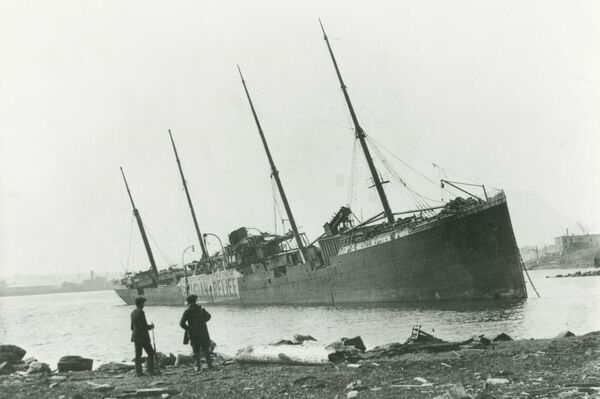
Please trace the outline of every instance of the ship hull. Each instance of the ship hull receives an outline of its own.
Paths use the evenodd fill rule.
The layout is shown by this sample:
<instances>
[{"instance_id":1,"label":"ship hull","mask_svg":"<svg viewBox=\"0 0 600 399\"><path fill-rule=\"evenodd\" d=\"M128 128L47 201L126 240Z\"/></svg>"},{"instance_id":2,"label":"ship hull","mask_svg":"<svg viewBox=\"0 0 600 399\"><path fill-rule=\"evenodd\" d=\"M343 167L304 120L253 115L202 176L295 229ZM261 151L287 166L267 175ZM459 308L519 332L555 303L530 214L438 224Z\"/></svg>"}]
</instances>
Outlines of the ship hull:
<instances>
[{"instance_id":1,"label":"ship hull","mask_svg":"<svg viewBox=\"0 0 600 399\"><path fill-rule=\"evenodd\" d=\"M188 284L188 288L186 290L186 280L182 278L177 285L162 286L155 288L143 288L139 289L119 288L114 290L118 296L128 305L134 305L137 297L142 296L147 299L146 306L177 306L185 304L188 291L198 297L197 302L204 304L240 304L238 285L238 277L242 275L234 270L226 270L224 271L218 271L213 274L189 276L187 280Z\"/></svg>"},{"instance_id":2,"label":"ship hull","mask_svg":"<svg viewBox=\"0 0 600 399\"><path fill-rule=\"evenodd\" d=\"M408 231L359 244L349 250L329 258L329 266L313 270L308 264L289 267L285 276L276 278L272 273L266 272L242 277L239 281L240 300L244 304L315 304L381 302L403 302L437 300L509 298L526 298L527 294L520 260L505 198L503 194L498 199L478 205L461 214L444 217Z\"/></svg>"},{"instance_id":3,"label":"ship hull","mask_svg":"<svg viewBox=\"0 0 600 399\"><path fill-rule=\"evenodd\" d=\"M135 305L135 299L140 296L142 296L147 299L146 306L177 306L185 304L185 298L178 286L164 286L166 287L146 288L141 289L117 288L114 290L119 297L128 305Z\"/></svg>"}]
</instances>

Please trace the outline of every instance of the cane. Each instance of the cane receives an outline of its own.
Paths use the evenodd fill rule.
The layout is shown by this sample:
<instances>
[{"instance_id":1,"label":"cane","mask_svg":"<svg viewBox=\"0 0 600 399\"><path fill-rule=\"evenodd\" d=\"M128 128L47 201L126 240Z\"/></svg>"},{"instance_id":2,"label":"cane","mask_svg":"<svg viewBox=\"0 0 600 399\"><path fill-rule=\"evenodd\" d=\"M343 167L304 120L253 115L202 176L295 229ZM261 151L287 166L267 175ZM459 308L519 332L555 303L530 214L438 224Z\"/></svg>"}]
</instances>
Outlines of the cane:
<instances>
[{"instance_id":1,"label":"cane","mask_svg":"<svg viewBox=\"0 0 600 399\"><path fill-rule=\"evenodd\" d=\"M158 361L158 357L157 353L156 344L154 332L154 328L150 331L152 331L152 337L154 353L153 358L154 356L155 369L155 373L160 375L161 374L160 370L160 366ZM154 324L153 321L151 324L155 325Z\"/></svg>"}]
</instances>

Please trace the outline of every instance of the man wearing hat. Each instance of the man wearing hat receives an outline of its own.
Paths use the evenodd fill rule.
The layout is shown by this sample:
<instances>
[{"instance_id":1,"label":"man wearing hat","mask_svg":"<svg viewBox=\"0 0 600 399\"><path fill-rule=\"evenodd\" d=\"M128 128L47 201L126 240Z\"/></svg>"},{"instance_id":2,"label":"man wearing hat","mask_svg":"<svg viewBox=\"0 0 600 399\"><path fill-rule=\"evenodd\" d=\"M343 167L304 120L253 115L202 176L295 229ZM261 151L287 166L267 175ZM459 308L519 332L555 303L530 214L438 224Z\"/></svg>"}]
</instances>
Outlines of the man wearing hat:
<instances>
[{"instance_id":1,"label":"man wearing hat","mask_svg":"<svg viewBox=\"0 0 600 399\"><path fill-rule=\"evenodd\" d=\"M145 298L141 296L135 299L136 309L131 312L131 328L132 332L131 341L134 342L135 350L135 368L137 376L143 376L142 364L143 362L141 358L142 353L142 349L144 349L148 357L147 363L148 373L152 375L155 373L154 368L154 357L155 353L153 349L148 331L154 329L154 324L147 324L145 314L143 310L146 300Z\"/></svg>"},{"instance_id":2,"label":"man wearing hat","mask_svg":"<svg viewBox=\"0 0 600 399\"><path fill-rule=\"evenodd\" d=\"M188 335L190 343L192 347L196 361L196 365L197 371L201 371L201 350L205 357L208 366L211 370L213 366L209 348L210 344L210 338L206 323L210 320L211 315L196 302L198 297L195 295L189 295L186 300L188 304L188 308L184 312L179 325L185 330Z\"/></svg>"}]
</instances>

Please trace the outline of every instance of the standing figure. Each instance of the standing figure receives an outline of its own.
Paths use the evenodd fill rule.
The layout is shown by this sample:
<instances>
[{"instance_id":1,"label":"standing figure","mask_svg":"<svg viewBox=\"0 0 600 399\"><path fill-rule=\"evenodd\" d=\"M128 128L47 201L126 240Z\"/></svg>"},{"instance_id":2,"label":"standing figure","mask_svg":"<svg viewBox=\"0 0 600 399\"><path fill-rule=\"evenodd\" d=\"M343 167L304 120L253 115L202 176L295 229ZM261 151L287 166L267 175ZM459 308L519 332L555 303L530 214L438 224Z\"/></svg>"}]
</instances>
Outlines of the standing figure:
<instances>
[{"instance_id":1,"label":"standing figure","mask_svg":"<svg viewBox=\"0 0 600 399\"><path fill-rule=\"evenodd\" d=\"M210 320L211 316L202 306L196 303L197 299L197 295L189 295L186 300L188 304L188 308L184 312L179 325L185 330L190 343L192 347L196 362L196 371L201 371L201 350L204 355L209 369L214 368L212 362L210 351L210 338L206 323Z\"/></svg>"},{"instance_id":2,"label":"standing figure","mask_svg":"<svg viewBox=\"0 0 600 399\"><path fill-rule=\"evenodd\" d=\"M135 368L137 376L143 376L142 364L143 362L141 357L142 353L142 349L144 349L148 357L147 364L148 374L155 375L154 364L155 353L153 349L148 331L154 329L154 324L148 324L143 310L146 300L144 297L139 297L135 299L136 309L131 312L131 328L132 332L131 341L134 342L135 350Z\"/></svg>"}]
</instances>

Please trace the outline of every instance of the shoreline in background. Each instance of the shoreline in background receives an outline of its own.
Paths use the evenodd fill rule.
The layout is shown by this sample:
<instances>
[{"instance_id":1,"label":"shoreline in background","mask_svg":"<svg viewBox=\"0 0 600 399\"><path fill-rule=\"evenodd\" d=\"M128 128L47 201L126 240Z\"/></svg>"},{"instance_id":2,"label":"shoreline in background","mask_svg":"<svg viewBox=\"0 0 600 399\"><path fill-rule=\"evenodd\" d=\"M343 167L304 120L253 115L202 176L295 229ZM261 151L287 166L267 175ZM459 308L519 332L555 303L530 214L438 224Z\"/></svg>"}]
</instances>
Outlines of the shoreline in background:
<instances>
[{"instance_id":1,"label":"shoreline in background","mask_svg":"<svg viewBox=\"0 0 600 399\"><path fill-rule=\"evenodd\" d=\"M9 287L3 290L0 290L0 297L19 296L23 296L40 295L49 294L72 293L80 292L103 291L111 290L115 289L111 287L107 288L79 288L75 287L71 288L64 288L60 286L31 286L29 287Z\"/></svg>"}]
</instances>

